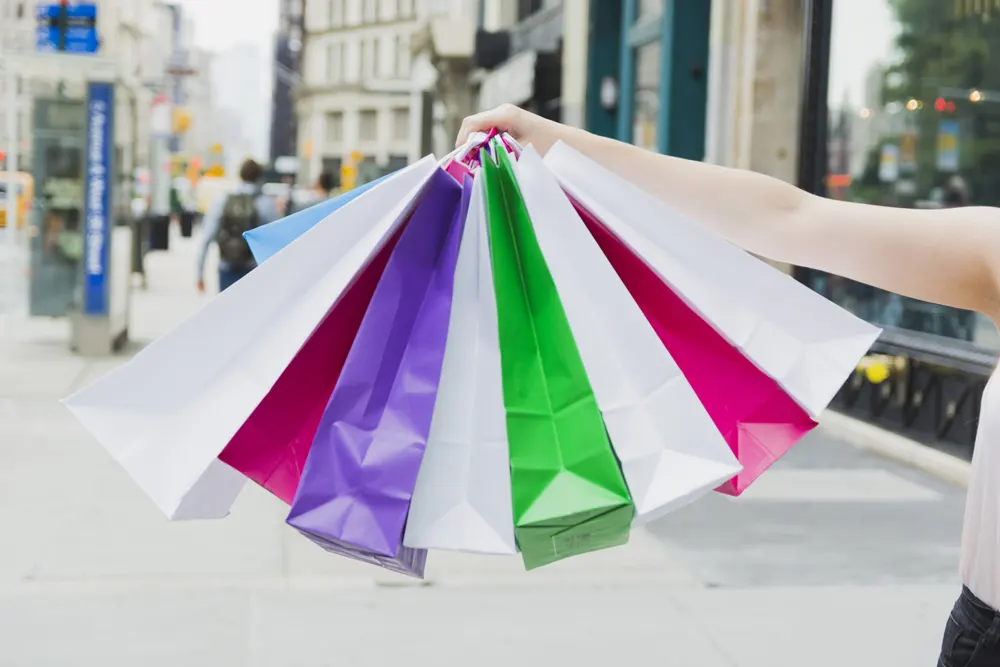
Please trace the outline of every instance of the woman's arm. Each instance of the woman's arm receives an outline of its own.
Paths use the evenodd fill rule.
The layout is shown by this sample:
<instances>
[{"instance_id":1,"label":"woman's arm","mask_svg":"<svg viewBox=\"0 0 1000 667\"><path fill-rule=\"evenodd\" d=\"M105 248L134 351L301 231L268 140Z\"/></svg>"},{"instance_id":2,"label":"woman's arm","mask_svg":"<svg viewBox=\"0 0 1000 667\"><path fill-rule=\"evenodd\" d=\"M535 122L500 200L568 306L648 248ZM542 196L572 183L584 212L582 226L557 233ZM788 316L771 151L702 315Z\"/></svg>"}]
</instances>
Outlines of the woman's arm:
<instances>
[{"instance_id":1,"label":"woman's arm","mask_svg":"<svg viewBox=\"0 0 1000 667\"><path fill-rule=\"evenodd\" d=\"M463 142L470 132L496 127L545 153L557 140L564 142L742 248L772 260L825 271L918 299L981 312L997 320L1000 315L1000 209L973 207L938 210L916 210L849 203L815 196L774 178L751 172L666 156L545 120L511 106L467 118L458 141Z\"/></svg>"}]
</instances>

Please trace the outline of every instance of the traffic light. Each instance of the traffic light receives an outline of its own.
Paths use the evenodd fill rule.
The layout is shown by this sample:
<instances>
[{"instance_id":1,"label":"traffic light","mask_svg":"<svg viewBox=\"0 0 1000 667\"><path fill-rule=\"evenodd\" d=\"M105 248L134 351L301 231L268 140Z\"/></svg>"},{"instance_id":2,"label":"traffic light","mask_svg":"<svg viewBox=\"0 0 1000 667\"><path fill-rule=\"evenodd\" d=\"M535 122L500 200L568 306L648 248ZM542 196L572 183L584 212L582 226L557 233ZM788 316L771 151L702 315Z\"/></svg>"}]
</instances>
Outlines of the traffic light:
<instances>
[{"instance_id":1,"label":"traffic light","mask_svg":"<svg viewBox=\"0 0 1000 667\"><path fill-rule=\"evenodd\" d=\"M956 109L955 103L940 96L935 102L935 110L940 113L954 113Z\"/></svg>"}]
</instances>

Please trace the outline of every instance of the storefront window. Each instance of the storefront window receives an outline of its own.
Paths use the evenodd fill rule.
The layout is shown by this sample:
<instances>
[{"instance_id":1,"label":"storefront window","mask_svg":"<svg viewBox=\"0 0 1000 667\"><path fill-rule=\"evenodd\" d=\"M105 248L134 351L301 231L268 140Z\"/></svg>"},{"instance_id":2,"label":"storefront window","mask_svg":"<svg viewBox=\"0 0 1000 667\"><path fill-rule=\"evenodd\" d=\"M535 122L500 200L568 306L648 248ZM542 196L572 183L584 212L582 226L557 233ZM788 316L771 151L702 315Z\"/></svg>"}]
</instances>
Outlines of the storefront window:
<instances>
[{"instance_id":1,"label":"storefront window","mask_svg":"<svg viewBox=\"0 0 1000 667\"><path fill-rule=\"evenodd\" d=\"M1000 17L982 13L991 3L963 3L922 0L835 0L831 39L826 194L833 198L890 206L921 208L939 208L972 205L1000 206L1000 66ZM905 298L832 276L814 274L806 278L813 288L876 324L952 337L1000 350L1000 337L986 317ZM963 7L980 9L964 14Z\"/></svg>"},{"instance_id":2,"label":"storefront window","mask_svg":"<svg viewBox=\"0 0 1000 667\"><path fill-rule=\"evenodd\" d=\"M651 150L657 150L658 145L657 128L660 104L661 70L661 45L659 40L655 40L635 48L635 87L632 126L632 142L637 146Z\"/></svg>"},{"instance_id":3,"label":"storefront window","mask_svg":"<svg viewBox=\"0 0 1000 667\"><path fill-rule=\"evenodd\" d=\"M638 0L636 11L636 23L661 16L663 12L663 8L664 0Z\"/></svg>"}]
</instances>

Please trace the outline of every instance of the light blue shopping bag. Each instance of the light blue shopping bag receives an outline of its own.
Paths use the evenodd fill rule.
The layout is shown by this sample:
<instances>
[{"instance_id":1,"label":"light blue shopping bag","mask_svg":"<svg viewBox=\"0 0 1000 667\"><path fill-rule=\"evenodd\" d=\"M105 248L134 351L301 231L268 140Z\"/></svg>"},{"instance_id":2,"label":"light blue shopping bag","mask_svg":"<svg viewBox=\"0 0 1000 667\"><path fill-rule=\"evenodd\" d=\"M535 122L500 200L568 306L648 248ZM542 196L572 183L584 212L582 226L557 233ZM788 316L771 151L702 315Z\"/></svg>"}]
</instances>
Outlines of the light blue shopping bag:
<instances>
[{"instance_id":1,"label":"light blue shopping bag","mask_svg":"<svg viewBox=\"0 0 1000 667\"><path fill-rule=\"evenodd\" d=\"M247 241L256 262L261 264L328 216L393 175L394 172L325 201L316 204L306 209L244 233L244 237Z\"/></svg>"}]
</instances>

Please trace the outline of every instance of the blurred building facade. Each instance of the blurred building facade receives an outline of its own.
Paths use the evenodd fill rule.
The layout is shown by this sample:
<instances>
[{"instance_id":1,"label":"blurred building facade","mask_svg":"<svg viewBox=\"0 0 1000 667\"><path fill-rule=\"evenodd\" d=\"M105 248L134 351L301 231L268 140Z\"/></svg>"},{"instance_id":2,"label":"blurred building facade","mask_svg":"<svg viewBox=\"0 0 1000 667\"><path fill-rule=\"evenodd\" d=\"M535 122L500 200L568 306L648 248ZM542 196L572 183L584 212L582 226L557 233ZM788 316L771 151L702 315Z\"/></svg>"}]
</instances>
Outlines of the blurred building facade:
<instances>
[{"instance_id":1,"label":"blurred building facade","mask_svg":"<svg viewBox=\"0 0 1000 667\"><path fill-rule=\"evenodd\" d=\"M295 100L301 80L302 48L303 44L305 0L279 0L279 24L274 46L274 77L272 91L272 103L269 156L272 162L283 156L295 156L297 152L297 117L295 111Z\"/></svg>"},{"instance_id":2,"label":"blurred building facade","mask_svg":"<svg viewBox=\"0 0 1000 667\"><path fill-rule=\"evenodd\" d=\"M477 69L475 80L478 87L477 104L480 109L492 108L505 103L515 104L547 118L561 120L561 87L564 62L563 53L563 34L564 2L560 0L480 0L479 14L480 20L476 35L474 62Z\"/></svg>"},{"instance_id":3,"label":"blurred building facade","mask_svg":"<svg viewBox=\"0 0 1000 667\"><path fill-rule=\"evenodd\" d=\"M180 86L182 93L175 119L187 118L188 131L178 135L182 151L199 154L206 149L216 128L211 79L211 58L208 53L193 46L191 21L181 18L179 29L175 30L173 13L159 0L101 0L98 5L98 30L101 42L98 56L116 64L117 80L115 138L117 168L125 179L138 168L150 166L151 106L156 92L171 91L176 80L169 77L168 68L178 52L187 70ZM33 100L40 97L51 97L61 93L72 97L84 95L81 79L69 77L61 82L50 76L35 76L31 70L19 72L19 163L24 170L31 167ZM0 53L30 56L35 52L36 8L38 1L0 0ZM0 145L7 146L5 105L0 104ZM4 94L4 77L0 77L0 95ZM0 66L4 66L4 58L0 57Z\"/></svg>"},{"instance_id":4,"label":"blurred building facade","mask_svg":"<svg viewBox=\"0 0 1000 667\"><path fill-rule=\"evenodd\" d=\"M396 168L418 159L420 152L419 132L421 107L415 100L410 80L412 63L410 48L412 36L431 9L427 0L310 0L305 5L304 28L303 82L297 101L299 124L299 148L302 176L310 181L323 171L331 172L338 181L342 168L356 160Z\"/></svg>"}]
</instances>

